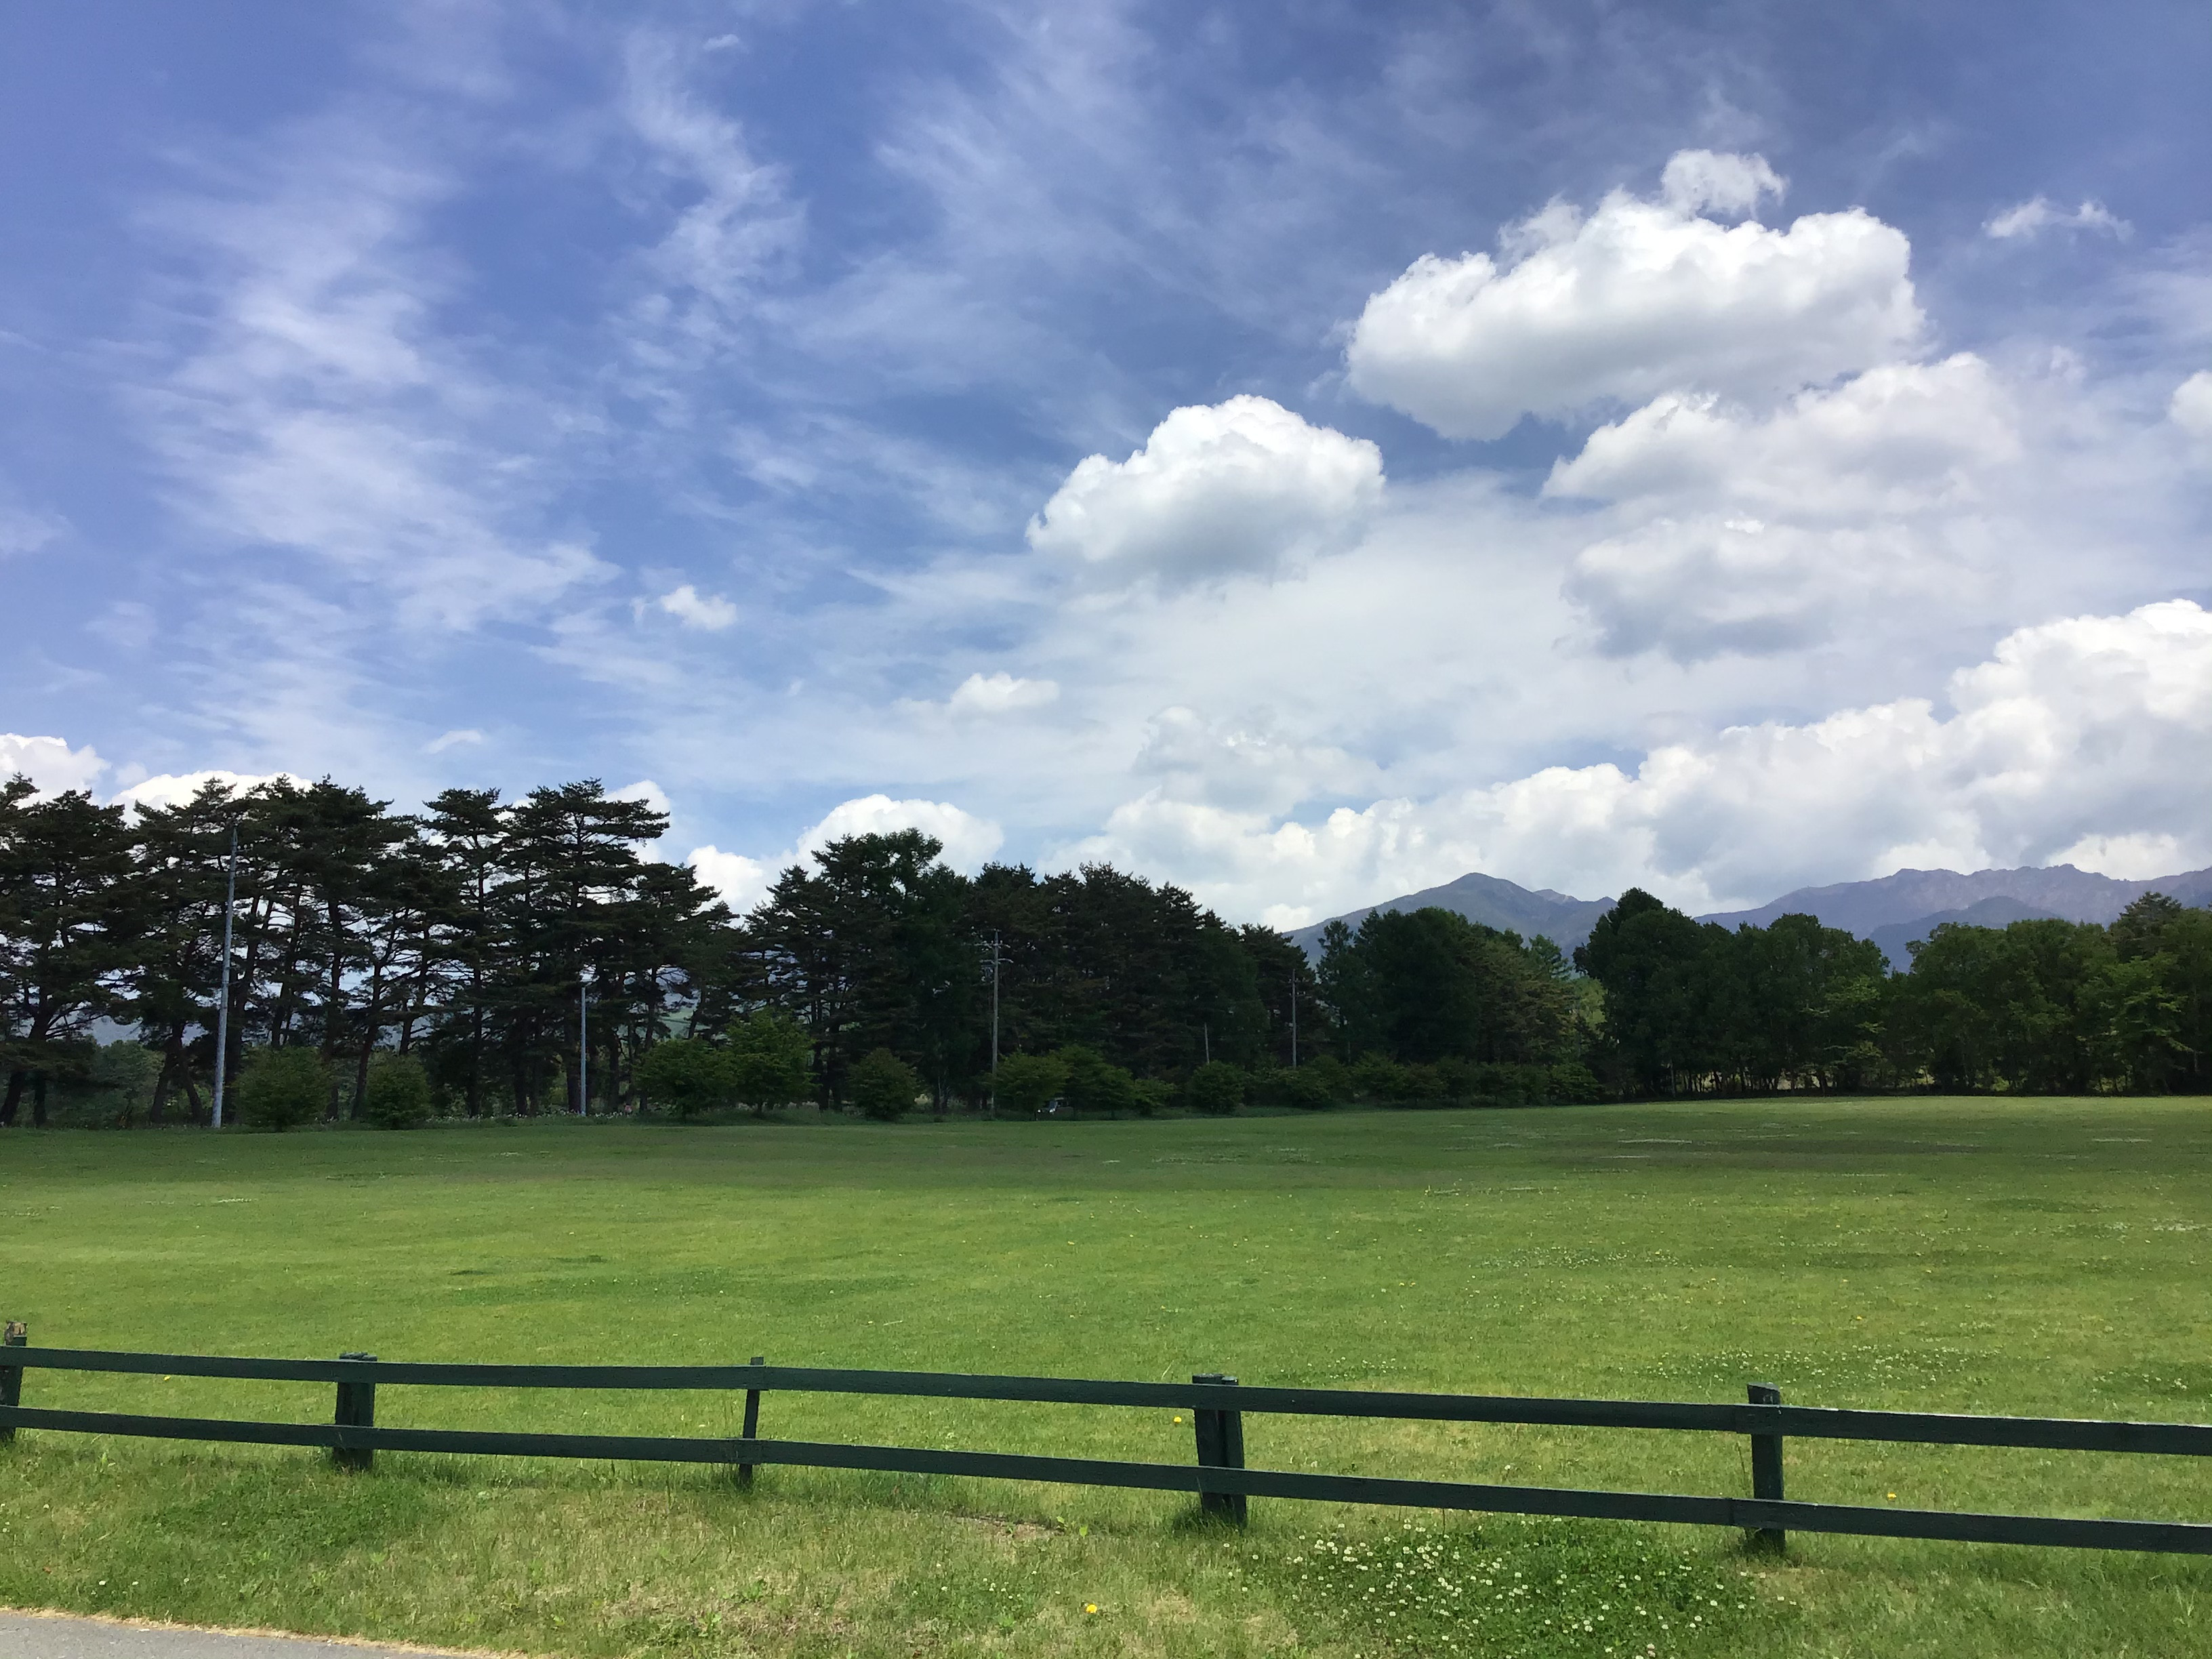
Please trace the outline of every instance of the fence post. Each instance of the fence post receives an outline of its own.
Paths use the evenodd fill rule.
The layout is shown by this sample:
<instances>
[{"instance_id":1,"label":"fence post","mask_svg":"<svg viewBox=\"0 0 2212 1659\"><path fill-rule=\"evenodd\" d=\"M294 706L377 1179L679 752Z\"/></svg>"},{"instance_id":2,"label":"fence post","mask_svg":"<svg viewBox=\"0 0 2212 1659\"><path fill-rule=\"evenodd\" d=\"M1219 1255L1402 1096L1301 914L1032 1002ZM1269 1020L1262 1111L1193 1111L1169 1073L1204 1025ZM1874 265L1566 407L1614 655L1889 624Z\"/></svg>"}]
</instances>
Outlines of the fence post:
<instances>
[{"instance_id":1,"label":"fence post","mask_svg":"<svg viewBox=\"0 0 2212 1659\"><path fill-rule=\"evenodd\" d=\"M749 1389L746 1393L742 1430L743 1440L749 1442L757 1438L761 1393L758 1389ZM736 1470L740 1488L750 1489L753 1484L755 1466L749 1463L740 1463ZM750 1364L757 1367L766 1364L765 1356L757 1355L751 1358Z\"/></svg>"},{"instance_id":2,"label":"fence post","mask_svg":"<svg viewBox=\"0 0 2212 1659\"><path fill-rule=\"evenodd\" d=\"M21 1365L0 1365L0 1406L15 1407L20 1405L23 1369ZM0 1346L20 1347L27 1346L27 1329L26 1322L8 1321L0 1334ZM0 1443L12 1443L17 1435L14 1425L0 1425Z\"/></svg>"},{"instance_id":3,"label":"fence post","mask_svg":"<svg viewBox=\"0 0 2212 1659\"><path fill-rule=\"evenodd\" d=\"M337 1385L334 1424L342 1427L374 1427L374 1422L375 1383L370 1381L340 1381ZM332 1448L332 1461L337 1468L351 1471L368 1471L374 1467L374 1453L373 1447L349 1447L342 1445ZM342 1361L375 1362L376 1354L356 1352L340 1354Z\"/></svg>"},{"instance_id":4,"label":"fence post","mask_svg":"<svg viewBox=\"0 0 2212 1659\"><path fill-rule=\"evenodd\" d=\"M1780 1502L1785 1499L1782 1434L1755 1434L1750 1435L1753 1493L1754 1498ZM1778 1527L1749 1529L1746 1545L1756 1552L1778 1553L1786 1547L1786 1532ZM1782 1403L1781 1390L1772 1384L1752 1383L1747 1386L1747 1402L1753 1405L1778 1405Z\"/></svg>"},{"instance_id":5,"label":"fence post","mask_svg":"<svg viewBox=\"0 0 2212 1659\"><path fill-rule=\"evenodd\" d=\"M1241 1411L1200 1407L1193 1411L1197 1463L1201 1467L1243 1468L1245 1462ZM1241 1527L1247 1521L1248 1502L1246 1494L1209 1491L1200 1480L1200 1513ZM1224 1373L1194 1375L1193 1382L1236 1387L1238 1380Z\"/></svg>"}]
</instances>

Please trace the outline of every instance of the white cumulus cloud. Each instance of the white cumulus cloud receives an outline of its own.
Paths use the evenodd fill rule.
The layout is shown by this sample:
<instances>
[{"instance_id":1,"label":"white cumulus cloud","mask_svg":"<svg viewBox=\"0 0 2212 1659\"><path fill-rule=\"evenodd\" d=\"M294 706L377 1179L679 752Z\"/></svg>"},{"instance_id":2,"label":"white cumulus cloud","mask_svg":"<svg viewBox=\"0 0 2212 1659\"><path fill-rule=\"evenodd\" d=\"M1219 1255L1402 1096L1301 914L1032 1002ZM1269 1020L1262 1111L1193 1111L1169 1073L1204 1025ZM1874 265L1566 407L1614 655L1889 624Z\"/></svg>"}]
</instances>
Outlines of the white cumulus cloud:
<instances>
[{"instance_id":1,"label":"white cumulus cloud","mask_svg":"<svg viewBox=\"0 0 2212 1659\"><path fill-rule=\"evenodd\" d=\"M1784 392L1899 357L1918 339L1923 320L1908 274L1910 246L1903 234L1859 209L1804 216L1783 230L1750 221L1729 225L1704 215L1704 207L1742 210L1781 183L1760 158L1696 152L1676 155L1656 201L1614 191L1588 216L1559 202L1503 233L1500 258L1477 252L1453 259L1426 254L1366 304L1346 355L1353 388L1455 438L1495 439L1527 414L1558 418L1612 399L1639 404L1663 392L1695 390L1753 398Z\"/></svg>"},{"instance_id":2,"label":"white cumulus cloud","mask_svg":"<svg viewBox=\"0 0 2212 1659\"><path fill-rule=\"evenodd\" d=\"M2132 225L2114 215L2100 202L2087 199L2071 211L2059 207L2039 195L1992 216L1984 226L1985 234L1998 240L2021 240L2032 238L2047 229L2097 230L2124 240L2132 234Z\"/></svg>"},{"instance_id":3,"label":"white cumulus cloud","mask_svg":"<svg viewBox=\"0 0 2212 1659\"><path fill-rule=\"evenodd\" d=\"M29 778L42 796L88 788L108 766L90 744L72 750L64 738L0 732L0 781L20 775Z\"/></svg>"},{"instance_id":4,"label":"white cumulus cloud","mask_svg":"<svg viewBox=\"0 0 2212 1659\"><path fill-rule=\"evenodd\" d=\"M1000 824L972 815L954 805L922 799L896 799L878 793L843 802L798 839L799 852L811 854L834 840L854 836L889 833L905 829L919 830L942 842L945 863L969 873L982 866L1005 841Z\"/></svg>"},{"instance_id":5,"label":"white cumulus cloud","mask_svg":"<svg viewBox=\"0 0 2212 1659\"><path fill-rule=\"evenodd\" d=\"M706 885L715 890L734 913L744 915L766 898L782 866L761 861L734 852L725 852L710 844L695 849L685 861Z\"/></svg>"},{"instance_id":6,"label":"white cumulus cloud","mask_svg":"<svg viewBox=\"0 0 2212 1659\"><path fill-rule=\"evenodd\" d=\"M951 695L945 706L951 714L987 716L1044 706L1055 701L1060 693L1058 684L1052 680L1023 678L1003 671L987 675L973 672Z\"/></svg>"},{"instance_id":7,"label":"white cumulus cloud","mask_svg":"<svg viewBox=\"0 0 2212 1659\"><path fill-rule=\"evenodd\" d=\"M118 792L109 803L137 807L173 807L185 804L209 782L228 785L234 793L243 793L260 784L283 779L298 782L289 773L279 772L264 775L246 775L219 769L181 774L161 774L148 777Z\"/></svg>"},{"instance_id":8,"label":"white cumulus cloud","mask_svg":"<svg viewBox=\"0 0 2212 1659\"><path fill-rule=\"evenodd\" d=\"M1668 204L1687 215L1710 208L1739 216L1751 214L1766 194L1780 198L1787 185L1762 156L1694 149L1681 151L1671 157L1662 171L1661 197Z\"/></svg>"},{"instance_id":9,"label":"white cumulus cloud","mask_svg":"<svg viewBox=\"0 0 2212 1659\"><path fill-rule=\"evenodd\" d=\"M2177 873L2184 870L2191 851L2181 837L2170 834L2088 835L2054 856L2053 864L2070 864L2078 868L2124 880L2149 879Z\"/></svg>"},{"instance_id":10,"label":"white cumulus cloud","mask_svg":"<svg viewBox=\"0 0 2212 1659\"><path fill-rule=\"evenodd\" d=\"M665 815L672 811L672 805L667 794L653 779L646 778L608 792L608 799L645 805L657 813Z\"/></svg>"},{"instance_id":11,"label":"white cumulus cloud","mask_svg":"<svg viewBox=\"0 0 2212 1659\"><path fill-rule=\"evenodd\" d=\"M1980 545L1962 531L1992 498L2005 496L2024 447L2013 394L1981 358L1963 353L1938 363L1883 365L1831 390L1805 391L1764 417L1708 394L1668 394L1592 434L1579 454L1554 465L1545 495L1611 502L1596 523L1608 531L1576 556L1565 589L1597 623L1602 649L1619 655L1658 647L1687 662L1726 651L1771 653L1862 623L1864 607L1952 592L1966 578L1960 548Z\"/></svg>"},{"instance_id":12,"label":"white cumulus cloud","mask_svg":"<svg viewBox=\"0 0 2212 1659\"><path fill-rule=\"evenodd\" d=\"M1079 463L1027 530L1033 548L1124 579L1153 576L1167 586L1186 585L1237 572L1272 574L1296 557L1337 550L1352 541L1382 498L1384 481L1381 453L1373 443L1312 424L1266 398L1240 394L1220 404L1176 408L1152 431L1146 446L1119 463L1097 453Z\"/></svg>"},{"instance_id":13,"label":"white cumulus cloud","mask_svg":"<svg viewBox=\"0 0 2212 1659\"><path fill-rule=\"evenodd\" d=\"M1832 388L1804 392L1764 416L1707 394L1668 394L1592 433L1578 454L1553 466L1543 493L1613 504L1596 522L1608 531L1575 557L1565 590L1592 617L1606 653L1660 650L1686 662L1724 653L1775 653L1866 623L1868 608L1959 592L1983 538L1968 532L1990 501L2016 495L2014 471L2025 453L2014 395L1983 359L1964 352L1939 362L1890 362Z\"/></svg>"},{"instance_id":14,"label":"white cumulus cloud","mask_svg":"<svg viewBox=\"0 0 2212 1659\"><path fill-rule=\"evenodd\" d=\"M726 629L737 622L739 613L735 605L723 597L700 594L694 585L686 583L659 597L655 602L661 611L676 618L685 626L706 631L718 631Z\"/></svg>"},{"instance_id":15,"label":"white cumulus cloud","mask_svg":"<svg viewBox=\"0 0 2212 1659\"><path fill-rule=\"evenodd\" d=\"M1960 353L1936 364L1895 364L1873 369L1832 390L1804 391L1765 419L1727 404L1711 393L1666 395L1590 434L1578 455L1556 464L1544 489L1547 495L1635 502L1656 510L1722 504L1802 520L1855 520L1869 513L1893 514L1973 502L1985 471L2018 459L2022 447L2011 398L1984 359Z\"/></svg>"},{"instance_id":16,"label":"white cumulus cloud","mask_svg":"<svg viewBox=\"0 0 2212 1659\"><path fill-rule=\"evenodd\" d=\"M878 793L842 802L799 836L793 848L778 858L759 860L709 845L695 849L685 861L740 915L762 902L782 871L795 864L811 863L815 854L831 842L850 836L915 829L940 842L944 862L968 874L978 870L1000 847L1005 838L1000 825L950 804L923 799L897 799Z\"/></svg>"}]
</instances>

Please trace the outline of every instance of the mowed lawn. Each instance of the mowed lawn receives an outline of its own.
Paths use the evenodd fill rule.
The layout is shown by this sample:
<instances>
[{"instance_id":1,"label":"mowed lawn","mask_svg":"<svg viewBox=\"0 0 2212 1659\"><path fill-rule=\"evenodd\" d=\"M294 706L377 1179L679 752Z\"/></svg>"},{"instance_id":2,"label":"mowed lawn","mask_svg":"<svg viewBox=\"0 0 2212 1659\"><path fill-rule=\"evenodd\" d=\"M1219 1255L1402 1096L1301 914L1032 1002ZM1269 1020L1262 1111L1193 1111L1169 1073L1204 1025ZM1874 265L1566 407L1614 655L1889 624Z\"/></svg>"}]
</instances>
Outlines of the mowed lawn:
<instances>
[{"instance_id":1,"label":"mowed lawn","mask_svg":"<svg viewBox=\"0 0 2212 1659\"><path fill-rule=\"evenodd\" d=\"M1079 1123L541 1124L266 1136L16 1132L0 1139L0 1316L27 1319L40 1344L224 1353L617 1363L777 1362L1170 1380L1223 1370L1248 1382L1728 1401L1764 1380L1802 1403L2212 1421L2212 1109L2202 1101L1798 1100L1707 1104ZM345 1476L308 1451L164 1444L26 1431L0 1454L0 1603L554 1654L1542 1653L2159 1656L2212 1652L2212 1560L1798 1536L1781 1565L1744 1556L1734 1534L1683 1528L1535 1524L1255 1500L1248 1534L1194 1525L1188 1500L1163 1495L769 1468L749 1494L710 1469L382 1455L373 1475ZM1729 1437L1247 1418L1254 1466L1687 1492L1747 1492L1747 1447ZM1844 1502L2212 1520L2212 1468L2187 1460L1792 1442L1790 1496ZM1188 1461L1192 1430L1164 1411L769 1395L763 1434ZM384 1389L381 1422L734 1434L738 1401L704 1395L557 1395ZM30 1372L25 1403L328 1420L327 1388ZM1344 1565L1342 1550L1420 1547L1501 1609L1483 1620L1378 1607L1419 1577Z\"/></svg>"}]
</instances>

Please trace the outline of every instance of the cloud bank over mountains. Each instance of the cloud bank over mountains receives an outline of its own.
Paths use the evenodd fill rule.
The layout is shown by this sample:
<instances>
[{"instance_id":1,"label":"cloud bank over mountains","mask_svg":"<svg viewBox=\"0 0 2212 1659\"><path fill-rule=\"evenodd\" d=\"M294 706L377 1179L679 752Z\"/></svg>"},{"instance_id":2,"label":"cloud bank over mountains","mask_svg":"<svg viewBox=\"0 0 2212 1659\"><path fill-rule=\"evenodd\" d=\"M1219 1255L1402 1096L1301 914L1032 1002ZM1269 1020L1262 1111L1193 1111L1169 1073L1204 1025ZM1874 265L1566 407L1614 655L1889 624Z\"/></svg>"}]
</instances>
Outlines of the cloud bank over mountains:
<instances>
[{"instance_id":1,"label":"cloud bank over mountains","mask_svg":"<svg viewBox=\"0 0 2212 1659\"><path fill-rule=\"evenodd\" d=\"M1761 90L1831 73L1785 55L1718 73L1738 104L1686 115L1594 36L1518 91L1476 78L1523 25L1496 18L1373 37L1387 57L1331 74L1324 51L1215 107L1176 76L1231 59L1113 4L1042 27L1012 19L912 27L835 47L853 72L785 95L823 18L761 19L735 37L658 3L629 17L486 4L479 31L409 14L436 52L365 51L340 81L187 143L112 231L116 285L84 299L83 333L128 349L4 355L81 454L142 459L38 471L24 430L0 454L0 556L33 597L8 717L0 767L114 799L167 800L205 777L335 776L410 802L448 785L651 777L676 820L662 850L748 904L787 860L860 829L923 828L959 863L1104 860L1188 885L1231 915L1294 925L1480 869L1531 886L1601 893L1638 884L1701 912L1899 867L2061 861L2125 877L2211 863L2212 294L2197 274L2208 227L2101 173L1988 153L1923 168L1897 131L1839 173L1802 104ZM0 331L66 308L0 273ZM1639 46L1680 65L1715 62L1702 35Z\"/></svg>"},{"instance_id":2,"label":"cloud bank over mountains","mask_svg":"<svg viewBox=\"0 0 2212 1659\"><path fill-rule=\"evenodd\" d=\"M1311 921L1346 890L1372 891L1395 879L1432 886L1473 869L1528 883L1540 871L1571 871L1571 891L1612 892L1640 884L1702 909L1723 908L1723 896L1778 893L1833 870L1955 869L2062 862L2126 879L2197 866L2212 858L2201 781L2173 776L2172 757L2212 753L2212 613L2179 599L2119 617L2070 618L2008 635L1990 660L1954 674L1942 705L1921 697L1839 711L1812 725L1762 722L1654 749L1636 766L1553 767L1503 784L1336 811L1314 827L1151 795L1117 810L1104 832L1083 845L1086 856L1135 865L1205 860L1210 891L1230 907L1290 927Z\"/></svg>"}]
</instances>

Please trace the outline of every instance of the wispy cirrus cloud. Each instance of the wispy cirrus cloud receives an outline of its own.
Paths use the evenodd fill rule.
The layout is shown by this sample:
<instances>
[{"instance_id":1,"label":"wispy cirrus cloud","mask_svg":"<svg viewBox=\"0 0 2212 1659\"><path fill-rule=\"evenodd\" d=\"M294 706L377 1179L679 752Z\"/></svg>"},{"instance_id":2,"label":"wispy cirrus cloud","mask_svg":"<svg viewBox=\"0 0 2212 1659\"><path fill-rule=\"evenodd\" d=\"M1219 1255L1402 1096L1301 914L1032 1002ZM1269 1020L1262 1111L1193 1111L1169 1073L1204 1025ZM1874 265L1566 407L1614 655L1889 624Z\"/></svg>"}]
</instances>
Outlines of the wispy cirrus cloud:
<instances>
[{"instance_id":1,"label":"wispy cirrus cloud","mask_svg":"<svg viewBox=\"0 0 2212 1659\"><path fill-rule=\"evenodd\" d=\"M140 401L146 435L169 470L173 494L212 541L319 562L388 599L408 622L462 629L489 617L530 614L611 572L580 540L540 528L561 423L549 416L544 385L519 387L485 370L441 323L457 278L429 239L426 221L460 188L450 170L395 137L390 123L358 108L308 122L258 167L170 199L149 216L173 255L172 305L181 319L179 362Z\"/></svg>"},{"instance_id":2,"label":"wispy cirrus cloud","mask_svg":"<svg viewBox=\"0 0 2212 1659\"><path fill-rule=\"evenodd\" d=\"M2085 200L2073 210L2063 209L2040 194L1991 216L1984 226L1984 234L1998 240L2024 240L2051 230L2098 232L2123 240L2133 234L2133 227L2096 200Z\"/></svg>"}]
</instances>

